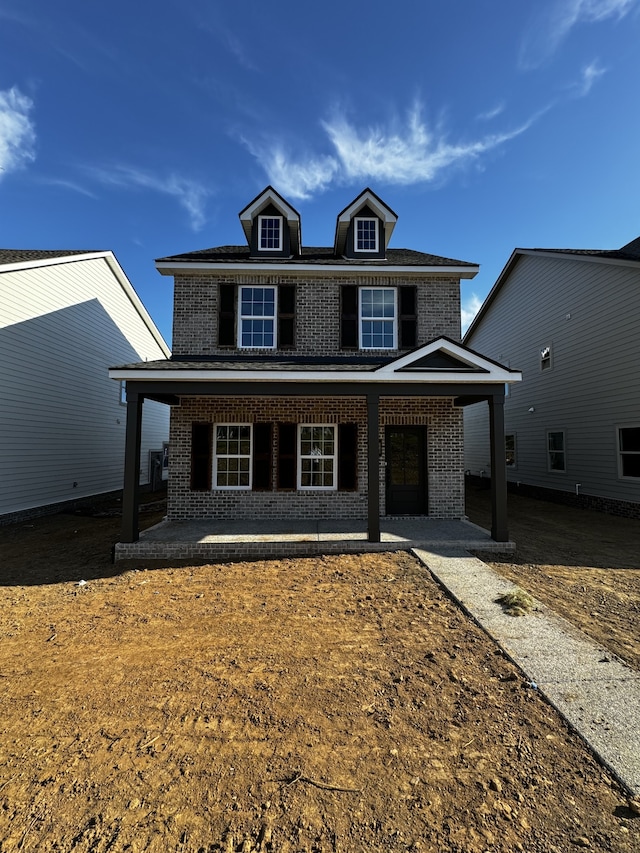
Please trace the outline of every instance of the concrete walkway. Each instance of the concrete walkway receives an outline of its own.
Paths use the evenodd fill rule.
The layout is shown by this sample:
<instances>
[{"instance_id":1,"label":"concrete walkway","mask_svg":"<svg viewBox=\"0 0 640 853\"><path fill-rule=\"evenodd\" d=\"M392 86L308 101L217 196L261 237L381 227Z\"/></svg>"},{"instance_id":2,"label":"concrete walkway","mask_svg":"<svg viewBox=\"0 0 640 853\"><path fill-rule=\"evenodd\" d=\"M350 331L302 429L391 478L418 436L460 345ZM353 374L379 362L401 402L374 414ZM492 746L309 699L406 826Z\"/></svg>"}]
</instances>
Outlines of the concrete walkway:
<instances>
[{"instance_id":1,"label":"concrete walkway","mask_svg":"<svg viewBox=\"0 0 640 853\"><path fill-rule=\"evenodd\" d=\"M525 616L515 617L507 615L495 599L516 587L461 548L426 550L415 548L413 552L455 599L501 647L526 676L588 744L599 759L634 798L640 796L640 674L623 664L569 623L538 602L535 610Z\"/></svg>"}]
</instances>

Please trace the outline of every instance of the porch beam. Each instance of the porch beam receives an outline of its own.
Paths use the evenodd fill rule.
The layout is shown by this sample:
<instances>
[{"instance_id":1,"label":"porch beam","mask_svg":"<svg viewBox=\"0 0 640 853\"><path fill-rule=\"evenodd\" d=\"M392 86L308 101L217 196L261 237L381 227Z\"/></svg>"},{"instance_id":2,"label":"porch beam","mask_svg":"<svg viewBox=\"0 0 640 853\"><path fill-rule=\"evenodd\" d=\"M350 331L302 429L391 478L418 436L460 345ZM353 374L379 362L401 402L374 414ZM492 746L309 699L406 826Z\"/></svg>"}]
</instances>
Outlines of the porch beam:
<instances>
[{"instance_id":1,"label":"porch beam","mask_svg":"<svg viewBox=\"0 0 640 853\"><path fill-rule=\"evenodd\" d=\"M491 485L492 524L491 534L494 541L501 542L508 542L507 495L507 486L504 423L504 394L489 397L490 435Z\"/></svg>"},{"instance_id":2,"label":"porch beam","mask_svg":"<svg viewBox=\"0 0 640 853\"><path fill-rule=\"evenodd\" d=\"M125 463L122 506L122 519L121 540L124 544L138 541L139 535L139 521L138 517L139 501L139 481L141 432L143 396L127 388L127 402Z\"/></svg>"},{"instance_id":3,"label":"porch beam","mask_svg":"<svg viewBox=\"0 0 640 853\"><path fill-rule=\"evenodd\" d=\"M368 381L356 382L324 381L306 382L270 380L266 374L263 380L242 382L236 377L234 382L216 380L204 381L191 381L171 379L161 381L136 379L136 388L143 396L172 404L181 396L219 396L240 397L259 396L306 397L310 398L327 397L362 397L373 393L380 397L390 396L429 397L454 397L459 401L472 395L474 401L487 399L491 396L504 392L504 383L491 383L476 385L457 383L405 382L401 381L385 382Z\"/></svg>"},{"instance_id":4,"label":"porch beam","mask_svg":"<svg viewBox=\"0 0 640 853\"><path fill-rule=\"evenodd\" d=\"M370 392L367 396L367 420L368 430L367 435L368 457L368 542L380 542L380 465L379 442L379 394Z\"/></svg>"}]
</instances>

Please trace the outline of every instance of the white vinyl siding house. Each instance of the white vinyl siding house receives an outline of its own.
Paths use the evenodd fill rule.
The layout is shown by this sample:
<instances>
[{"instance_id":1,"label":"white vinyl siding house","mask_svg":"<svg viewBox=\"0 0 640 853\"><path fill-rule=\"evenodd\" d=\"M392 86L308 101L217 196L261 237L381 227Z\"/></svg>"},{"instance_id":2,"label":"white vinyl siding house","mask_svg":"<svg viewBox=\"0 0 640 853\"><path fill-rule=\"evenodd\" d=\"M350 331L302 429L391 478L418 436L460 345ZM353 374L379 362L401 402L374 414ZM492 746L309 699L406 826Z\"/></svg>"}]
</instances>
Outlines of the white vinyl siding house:
<instances>
[{"instance_id":1,"label":"white vinyl siding house","mask_svg":"<svg viewBox=\"0 0 640 853\"><path fill-rule=\"evenodd\" d=\"M169 350L111 252L74 253L0 250L0 393L2 401L0 425L3 452L0 456L0 517L122 489L126 415L119 384L108 378L108 370L114 363L167 357ZM143 485L150 481L149 450L161 451L168 438L169 410L164 404L150 402L144 411L140 480Z\"/></svg>"},{"instance_id":2,"label":"white vinyl siding house","mask_svg":"<svg viewBox=\"0 0 640 853\"><path fill-rule=\"evenodd\" d=\"M514 437L517 456L507 475L512 484L565 493L585 505L633 515L640 503L640 477L621 477L619 429L640 423L640 340L637 327L640 314L640 255L634 244L607 252L533 249L516 250L463 341L471 348L523 371L523 383L512 386L505 403L505 432ZM486 407L479 404L465 409L465 469L473 476L490 476ZM556 455L550 463L549 436L563 436L563 460Z\"/></svg>"}]
</instances>

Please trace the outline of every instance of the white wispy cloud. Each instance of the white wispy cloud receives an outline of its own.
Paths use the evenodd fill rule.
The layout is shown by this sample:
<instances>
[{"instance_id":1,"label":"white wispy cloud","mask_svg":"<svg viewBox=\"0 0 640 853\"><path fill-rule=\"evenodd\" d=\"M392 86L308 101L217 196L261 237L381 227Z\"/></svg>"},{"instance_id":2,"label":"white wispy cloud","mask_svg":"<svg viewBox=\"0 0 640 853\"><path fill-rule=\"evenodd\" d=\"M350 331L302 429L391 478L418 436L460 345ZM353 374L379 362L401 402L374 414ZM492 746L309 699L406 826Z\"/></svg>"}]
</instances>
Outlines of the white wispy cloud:
<instances>
[{"instance_id":1,"label":"white wispy cloud","mask_svg":"<svg viewBox=\"0 0 640 853\"><path fill-rule=\"evenodd\" d=\"M622 19L638 4L638 0L555 0L549 5L537 5L521 47L519 63L521 68L530 70L538 67L551 57L576 25L583 23L596 23L612 18Z\"/></svg>"},{"instance_id":2,"label":"white wispy cloud","mask_svg":"<svg viewBox=\"0 0 640 853\"><path fill-rule=\"evenodd\" d=\"M500 103L491 109L481 113L477 116L478 120L485 121L489 121L497 117L503 113L505 109L505 103Z\"/></svg>"},{"instance_id":3,"label":"white wispy cloud","mask_svg":"<svg viewBox=\"0 0 640 853\"><path fill-rule=\"evenodd\" d=\"M73 181L65 179L43 177L39 177L38 182L45 185L72 191L97 200L98 196L85 187Z\"/></svg>"},{"instance_id":4,"label":"white wispy cloud","mask_svg":"<svg viewBox=\"0 0 640 853\"><path fill-rule=\"evenodd\" d=\"M305 199L327 188L332 182L345 183L376 181L399 185L432 182L448 169L478 160L481 156L525 132L537 118L537 115L510 131L488 135L475 141L450 142L442 130L431 130L422 118L420 106L416 105L410 110L405 124L391 123L386 127L381 125L358 127L341 114L320 123L333 150L330 155L290 156L280 142L258 144L242 140L265 170L271 182L292 198Z\"/></svg>"},{"instance_id":5,"label":"white wispy cloud","mask_svg":"<svg viewBox=\"0 0 640 853\"><path fill-rule=\"evenodd\" d=\"M340 166L337 160L329 155L316 157L312 156L292 155L281 142L258 143L242 136L241 140L267 173L270 183L286 196L299 199L306 199L316 192L322 192L328 187L339 171Z\"/></svg>"},{"instance_id":6,"label":"white wispy cloud","mask_svg":"<svg viewBox=\"0 0 640 853\"><path fill-rule=\"evenodd\" d=\"M92 167L85 170L102 184L116 186L131 189L146 189L175 198L188 215L191 227L196 231L203 227L205 220L205 204L209 191L198 182L175 173L162 177L137 168L123 165L118 165L111 168Z\"/></svg>"},{"instance_id":7,"label":"white wispy cloud","mask_svg":"<svg viewBox=\"0 0 640 853\"><path fill-rule=\"evenodd\" d=\"M600 67L598 61L594 60L593 62L583 68L581 74L581 79L576 88L579 96L586 96L590 91L594 84L601 76L605 74L607 69Z\"/></svg>"},{"instance_id":8,"label":"white wispy cloud","mask_svg":"<svg viewBox=\"0 0 640 853\"><path fill-rule=\"evenodd\" d=\"M8 90L0 91L0 178L13 171L20 169L35 160L36 132L30 116L33 109L33 101L14 87Z\"/></svg>"},{"instance_id":9,"label":"white wispy cloud","mask_svg":"<svg viewBox=\"0 0 640 853\"><path fill-rule=\"evenodd\" d=\"M482 304L482 300L473 292L470 297L461 305L461 325L463 336L478 312Z\"/></svg>"}]
</instances>

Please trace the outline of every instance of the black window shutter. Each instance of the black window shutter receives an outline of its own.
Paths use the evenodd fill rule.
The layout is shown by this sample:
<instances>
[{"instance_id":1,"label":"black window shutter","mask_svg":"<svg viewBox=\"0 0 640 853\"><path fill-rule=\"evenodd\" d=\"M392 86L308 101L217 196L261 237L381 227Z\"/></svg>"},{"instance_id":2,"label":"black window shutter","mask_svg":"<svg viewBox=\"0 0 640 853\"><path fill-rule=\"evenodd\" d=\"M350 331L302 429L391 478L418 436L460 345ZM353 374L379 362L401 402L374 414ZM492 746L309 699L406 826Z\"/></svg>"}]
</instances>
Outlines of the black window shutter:
<instances>
[{"instance_id":1,"label":"black window shutter","mask_svg":"<svg viewBox=\"0 0 640 853\"><path fill-rule=\"evenodd\" d=\"M338 425L338 490L357 490L357 424L353 423L347 423Z\"/></svg>"},{"instance_id":2,"label":"black window shutter","mask_svg":"<svg viewBox=\"0 0 640 853\"><path fill-rule=\"evenodd\" d=\"M357 287L352 285L343 285L341 288L341 337L340 344L342 349L358 349L358 294Z\"/></svg>"},{"instance_id":3,"label":"black window shutter","mask_svg":"<svg viewBox=\"0 0 640 853\"><path fill-rule=\"evenodd\" d=\"M295 348L295 286L291 285L280 285L278 289L278 348L285 349L291 349Z\"/></svg>"},{"instance_id":4,"label":"black window shutter","mask_svg":"<svg viewBox=\"0 0 640 853\"><path fill-rule=\"evenodd\" d=\"M218 328L218 345L222 347L227 346L234 346L236 341L235 295L236 289L235 285L225 284L219 285L219 305Z\"/></svg>"},{"instance_id":5,"label":"black window shutter","mask_svg":"<svg viewBox=\"0 0 640 853\"><path fill-rule=\"evenodd\" d=\"M405 350L414 348L417 344L417 295L415 286L401 286L399 289L399 301L400 305L399 318L399 348Z\"/></svg>"},{"instance_id":6,"label":"black window shutter","mask_svg":"<svg viewBox=\"0 0 640 853\"><path fill-rule=\"evenodd\" d=\"M195 491L211 490L212 462L212 423L192 423L191 438L191 489Z\"/></svg>"},{"instance_id":7,"label":"black window shutter","mask_svg":"<svg viewBox=\"0 0 640 853\"><path fill-rule=\"evenodd\" d=\"M269 423L256 423L253 427L253 490L260 491L267 491L271 489L272 483L271 451L272 443L272 425Z\"/></svg>"},{"instance_id":8,"label":"black window shutter","mask_svg":"<svg viewBox=\"0 0 640 853\"><path fill-rule=\"evenodd\" d=\"M277 472L277 489L296 489L296 460L297 456L296 447L296 440L297 426L293 423L280 423L278 426L278 449Z\"/></svg>"}]
</instances>

